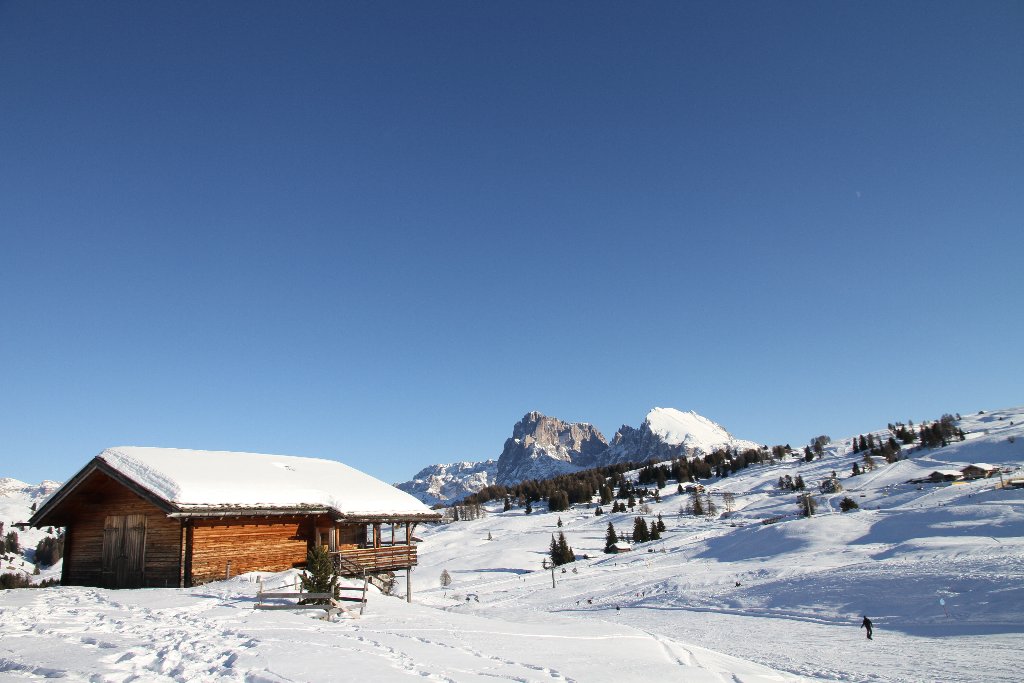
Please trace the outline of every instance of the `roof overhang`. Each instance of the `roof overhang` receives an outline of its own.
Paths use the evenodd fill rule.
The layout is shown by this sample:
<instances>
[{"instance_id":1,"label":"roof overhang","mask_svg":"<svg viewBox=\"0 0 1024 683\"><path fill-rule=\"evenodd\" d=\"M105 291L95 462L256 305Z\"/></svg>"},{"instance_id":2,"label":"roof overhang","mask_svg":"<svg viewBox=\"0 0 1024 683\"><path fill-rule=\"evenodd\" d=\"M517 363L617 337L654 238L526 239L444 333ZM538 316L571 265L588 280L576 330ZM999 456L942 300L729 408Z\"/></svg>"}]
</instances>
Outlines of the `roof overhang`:
<instances>
[{"instance_id":1,"label":"roof overhang","mask_svg":"<svg viewBox=\"0 0 1024 683\"><path fill-rule=\"evenodd\" d=\"M173 503L162 498L117 471L99 457L94 457L91 461L55 492L43 503L31 517L28 522L32 527L51 526L63 526L60 520L55 521L48 518L57 513L61 504L65 501L83 485L93 473L99 472L110 478L161 510L169 514L175 510Z\"/></svg>"},{"instance_id":2,"label":"roof overhang","mask_svg":"<svg viewBox=\"0 0 1024 683\"><path fill-rule=\"evenodd\" d=\"M194 505L182 506L164 499L112 467L98 455L48 498L30 518L28 524L34 527L66 525L59 515L60 507L96 472L102 473L162 511L171 519L219 519L245 517L271 517L329 515L336 523L347 523L431 522L440 520L441 515L435 511L423 512L342 513L335 509L320 505L266 506L224 505Z\"/></svg>"}]
</instances>

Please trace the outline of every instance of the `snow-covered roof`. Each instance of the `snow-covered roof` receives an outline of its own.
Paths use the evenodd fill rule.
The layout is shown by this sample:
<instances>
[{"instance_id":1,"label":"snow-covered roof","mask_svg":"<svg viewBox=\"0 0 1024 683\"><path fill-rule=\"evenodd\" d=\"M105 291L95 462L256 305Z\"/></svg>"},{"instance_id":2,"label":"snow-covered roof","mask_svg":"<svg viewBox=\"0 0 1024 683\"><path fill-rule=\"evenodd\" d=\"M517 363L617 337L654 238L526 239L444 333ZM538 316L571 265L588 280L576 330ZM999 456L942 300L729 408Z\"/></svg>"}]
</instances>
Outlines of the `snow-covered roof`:
<instances>
[{"instance_id":1,"label":"snow-covered roof","mask_svg":"<svg viewBox=\"0 0 1024 683\"><path fill-rule=\"evenodd\" d=\"M341 516L436 517L436 513L409 494L340 462L314 458L225 451L208 451L147 447L117 447L104 450L96 458L115 472L183 512L223 508L279 509L324 508Z\"/></svg>"},{"instance_id":2,"label":"snow-covered roof","mask_svg":"<svg viewBox=\"0 0 1024 683\"><path fill-rule=\"evenodd\" d=\"M963 473L959 470L953 469L938 469L932 471L932 475L959 477Z\"/></svg>"},{"instance_id":3,"label":"snow-covered roof","mask_svg":"<svg viewBox=\"0 0 1024 683\"><path fill-rule=\"evenodd\" d=\"M998 469L998 466L993 465L986 463L972 463L964 468L965 469L971 467L983 470L990 471Z\"/></svg>"}]
</instances>

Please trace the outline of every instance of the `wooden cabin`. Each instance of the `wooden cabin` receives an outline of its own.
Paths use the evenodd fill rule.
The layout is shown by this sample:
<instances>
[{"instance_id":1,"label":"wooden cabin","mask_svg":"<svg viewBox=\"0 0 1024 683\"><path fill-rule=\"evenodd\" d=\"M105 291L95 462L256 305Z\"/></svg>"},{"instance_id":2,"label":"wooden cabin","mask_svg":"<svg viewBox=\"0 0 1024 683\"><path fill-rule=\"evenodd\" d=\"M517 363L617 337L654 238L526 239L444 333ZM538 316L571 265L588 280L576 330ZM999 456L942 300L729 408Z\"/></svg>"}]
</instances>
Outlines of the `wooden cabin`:
<instances>
[{"instance_id":1,"label":"wooden cabin","mask_svg":"<svg viewBox=\"0 0 1024 683\"><path fill-rule=\"evenodd\" d=\"M999 472L999 467L986 463L975 463L965 466L961 471L964 479L971 480L990 477Z\"/></svg>"},{"instance_id":2,"label":"wooden cabin","mask_svg":"<svg viewBox=\"0 0 1024 683\"><path fill-rule=\"evenodd\" d=\"M61 580L63 584L118 588L153 587L188 587L250 571L280 571L305 566L308 551L315 543L328 547L343 575L379 574L401 570L408 572L417 562L414 529L418 523L438 520L439 516L411 495L337 461L262 454L137 447L123 447L104 450L42 504L29 521L33 527L56 526L65 527L64 561Z\"/></svg>"}]
</instances>

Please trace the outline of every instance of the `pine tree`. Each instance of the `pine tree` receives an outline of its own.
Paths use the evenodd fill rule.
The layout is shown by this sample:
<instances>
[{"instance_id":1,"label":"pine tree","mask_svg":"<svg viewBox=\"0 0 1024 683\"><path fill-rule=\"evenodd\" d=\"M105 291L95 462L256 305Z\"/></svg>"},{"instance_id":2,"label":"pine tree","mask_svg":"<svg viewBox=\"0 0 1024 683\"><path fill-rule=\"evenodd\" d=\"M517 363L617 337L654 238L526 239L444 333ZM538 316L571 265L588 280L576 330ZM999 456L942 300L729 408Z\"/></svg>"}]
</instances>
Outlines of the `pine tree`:
<instances>
[{"instance_id":1,"label":"pine tree","mask_svg":"<svg viewBox=\"0 0 1024 683\"><path fill-rule=\"evenodd\" d=\"M440 587L447 588L452 582L451 577L447 570L448 569L443 569L440 578Z\"/></svg>"},{"instance_id":2,"label":"pine tree","mask_svg":"<svg viewBox=\"0 0 1024 683\"><path fill-rule=\"evenodd\" d=\"M7 533L4 540L4 548L5 552L10 552L16 554L20 552L20 544L18 532L12 530Z\"/></svg>"},{"instance_id":3,"label":"pine tree","mask_svg":"<svg viewBox=\"0 0 1024 683\"><path fill-rule=\"evenodd\" d=\"M659 532L666 532L666 526L662 518L661 512L657 517L656 527Z\"/></svg>"},{"instance_id":4,"label":"pine tree","mask_svg":"<svg viewBox=\"0 0 1024 683\"><path fill-rule=\"evenodd\" d=\"M574 552L567 542L563 532L559 532L558 549L559 556L561 561L557 564L563 564L570 563L575 561L575 556Z\"/></svg>"},{"instance_id":5,"label":"pine tree","mask_svg":"<svg viewBox=\"0 0 1024 683\"><path fill-rule=\"evenodd\" d=\"M558 517L557 522L557 527L561 528L563 525L563 523L560 517Z\"/></svg>"},{"instance_id":6,"label":"pine tree","mask_svg":"<svg viewBox=\"0 0 1024 683\"><path fill-rule=\"evenodd\" d=\"M695 489L691 495L691 501L690 510L694 516L702 516L706 513L699 493Z\"/></svg>"},{"instance_id":7,"label":"pine tree","mask_svg":"<svg viewBox=\"0 0 1024 683\"><path fill-rule=\"evenodd\" d=\"M618 537L613 525L610 521L607 528L606 536L605 553L610 552L612 548L618 541Z\"/></svg>"},{"instance_id":8,"label":"pine tree","mask_svg":"<svg viewBox=\"0 0 1024 683\"><path fill-rule=\"evenodd\" d=\"M634 522L633 537L634 541L639 543L651 540L648 527L643 517L637 517Z\"/></svg>"},{"instance_id":9,"label":"pine tree","mask_svg":"<svg viewBox=\"0 0 1024 683\"><path fill-rule=\"evenodd\" d=\"M511 510L512 506L510 498L507 495L504 500L503 509L503 511L507 511Z\"/></svg>"},{"instance_id":10,"label":"pine tree","mask_svg":"<svg viewBox=\"0 0 1024 683\"><path fill-rule=\"evenodd\" d=\"M317 544L307 553L307 567L300 577L303 590L309 593L328 593L337 598L339 593L337 584L338 578L334 565L326 548ZM323 599L302 600L302 604L329 604L329 600Z\"/></svg>"}]
</instances>

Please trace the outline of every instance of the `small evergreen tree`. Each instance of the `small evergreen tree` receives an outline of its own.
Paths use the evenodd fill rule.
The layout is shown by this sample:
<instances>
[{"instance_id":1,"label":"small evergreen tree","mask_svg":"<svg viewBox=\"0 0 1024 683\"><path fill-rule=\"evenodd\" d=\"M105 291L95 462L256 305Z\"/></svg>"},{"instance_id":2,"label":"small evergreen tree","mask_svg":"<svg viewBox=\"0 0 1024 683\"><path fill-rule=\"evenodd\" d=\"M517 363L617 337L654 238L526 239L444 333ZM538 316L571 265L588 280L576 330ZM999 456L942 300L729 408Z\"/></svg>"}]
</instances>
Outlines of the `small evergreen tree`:
<instances>
[{"instance_id":1,"label":"small evergreen tree","mask_svg":"<svg viewBox=\"0 0 1024 683\"><path fill-rule=\"evenodd\" d=\"M559 532L557 541L553 534L549 548L549 555L553 564L557 566L572 562L576 559L573 550L568 545L563 532Z\"/></svg>"},{"instance_id":2,"label":"small evergreen tree","mask_svg":"<svg viewBox=\"0 0 1024 683\"><path fill-rule=\"evenodd\" d=\"M440 587L446 588L451 585L452 579L447 569L443 569L440 578Z\"/></svg>"},{"instance_id":3,"label":"small evergreen tree","mask_svg":"<svg viewBox=\"0 0 1024 683\"><path fill-rule=\"evenodd\" d=\"M662 518L661 512L657 516L656 526L659 532L666 532L666 526Z\"/></svg>"},{"instance_id":4,"label":"small evergreen tree","mask_svg":"<svg viewBox=\"0 0 1024 683\"><path fill-rule=\"evenodd\" d=\"M338 576L330 556L326 548L318 544L307 552L307 567L300 577L303 590L310 593L327 593L337 598L339 593L337 584ZM329 600L323 599L310 599L301 601L304 604L329 604Z\"/></svg>"},{"instance_id":5,"label":"small evergreen tree","mask_svg":"<svg viewBox=\"0 0 1024 683\"><path fill-rule=\"evenodd\" d=\"M4 548L5 552L10 552L16 554L20 552L20 543L18 533L12 530L7 533L4 540Z\"/></svg>"},{"instance_id":6,"label":"small evergreen tree","mask_svg":"<svg viewBox=\"0 0 1024 683\"><path fill-rule=\"evenodd\" d=\"M859 508L859 504L848 496L847 496L840 501L840 508L842 512L848 512L853 510Z\"/></svg>"},{"instance_id":7,"label":"small evergreen tree","mask_svg":"<svg viewBox=\"0 0 1024 683\"><path fill-rule=\"evenodd\" d=\"M695 516L703 516L705 512L704 506L699 493L695 489L691 495L690 511Z\"/></svg>"},{"instance_id":8,"label":"small evergreen tree","mask_svg":"<svg viewBox=\"0 0 1024 683\"><path fill-rule=\"evenodd\" d=\"M570 563L575 561L575 556L574 552L567 542L563 532L559 532L558 548L561 561L559 564L563 564Z\"/></svg>"},{"instance_id":9,"label":"small evergreen tree","mask_svg":"<svg viewBox=\"0 0 1024 683\"><path fill-rule=\"evenodd\" d=\"M634 542L640 543L651 540L648 527L643 517L637 517L634 521L633 536Z\"/></svg>"},{"instance_id":10,"label":"small evergreen tree","mask_svg":"<svg viewBox=\"0 0 1024 683\"><path fill-rule=\"evenodd\" d=\"M619 539L612 523L610 521L607 526L605 547L604 549L606 553L611 552L612 547L617 543Z\"/></svg>"},{"instance_id":11,"label":"small evergreen tree","mask_svg":"<svg viewBox=\"0 0 1024 683\"><path fill-rule=\"evenodd\" d=\"M47 567L54 565L62 556L63 544L63 539L47 536L40 540L35 549L35 564Z\"/></svg>"}]
</instances>

